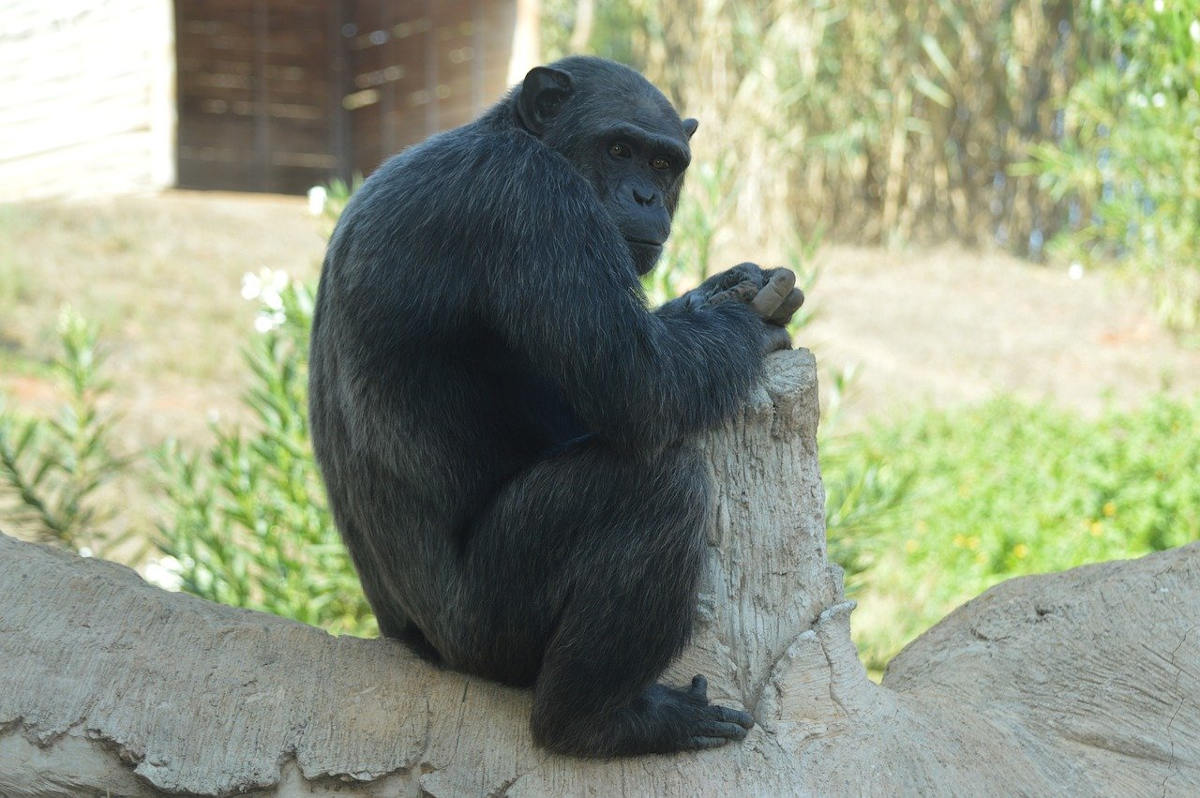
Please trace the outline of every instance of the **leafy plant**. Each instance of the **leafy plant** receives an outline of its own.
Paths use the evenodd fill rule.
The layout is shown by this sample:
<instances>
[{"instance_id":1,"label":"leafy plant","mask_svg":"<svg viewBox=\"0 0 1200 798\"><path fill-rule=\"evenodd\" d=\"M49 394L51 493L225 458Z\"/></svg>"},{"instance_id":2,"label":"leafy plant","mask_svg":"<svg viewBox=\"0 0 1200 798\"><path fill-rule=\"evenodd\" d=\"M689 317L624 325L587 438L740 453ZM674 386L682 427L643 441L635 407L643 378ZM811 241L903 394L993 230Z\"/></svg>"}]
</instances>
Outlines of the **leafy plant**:
<instances>
[{"instance_id":1,"label":"leafy plant","mask_svg":"<svg viewBox=\"0 0 1200 798\"><path fill-rule=\"evenodd\" d=\"M4 516L31 529L38 538L86 553L105 554L127 537L103 529L115 513L97 498L102 488L124 471L131 459L114 453L111 442L116 416L102 409L104 398L113 384L100 376L102 359L97 349L97 329L68 307L59 312L58 332L61 352L50 367L67 397L55 418L30 417L0 407L0 499L7 499Z\"/></svg>"},{"instance_id":2,"label":"leafy plant","mask_svg":"<svg viewBox=\"0 0 1200 798\"><path fill-rule=\"evenodd\" d=\"M873 542L898 522L897 518L909 496L914 474L892 468L878 449L865 447L862 435L841 432L839 421L844 403L858 375L858 368L850 367L829 376L831 385L822 401L820 425L818 431L818 451L825 493L825 525L829 558L844 569L846 593L853 595L865 588L864 576L877 561Z\"/></svg>"},{"instance_id":3,"label":"leafy plant","mask_svg":"<svg viewBox=\"0 0 1200 798\"><path fill-rule=\"evenodd\" d=\"M328 510L311 449L307 421L307 346L313 311L314 291L299 282L277 280L270 274L248 282L260 292L246 291L261 302L269 324L262 325L245 353L254 383L244 399L257 422L247 430L213 425L214 445L202 452L189 452L176 443L168 443L157 456L165 476L167 520L161 524L161 546L182 589L218 602L271 612L341 633L376 634L376 625Z\"/></svg>"}]
</instances>

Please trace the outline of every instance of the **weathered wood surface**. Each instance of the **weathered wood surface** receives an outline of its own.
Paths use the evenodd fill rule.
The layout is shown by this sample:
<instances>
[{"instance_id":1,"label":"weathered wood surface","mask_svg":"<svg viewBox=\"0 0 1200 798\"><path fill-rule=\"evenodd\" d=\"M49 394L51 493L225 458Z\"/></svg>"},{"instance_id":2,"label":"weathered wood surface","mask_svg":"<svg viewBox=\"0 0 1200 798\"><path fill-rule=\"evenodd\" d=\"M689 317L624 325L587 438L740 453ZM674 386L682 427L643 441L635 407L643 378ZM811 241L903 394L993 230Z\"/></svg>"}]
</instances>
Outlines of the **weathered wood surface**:
<instances>
[{"instance_id":1,"label":"weathered wood surface","mask_svg":"<svg viewBox=\"0 0 1200 798\"><path fill-rule=\"evenodd\" d=\"M881 687L868 681L849 638L849 605L842 600L840 574L825 560L822 497L815 452L816 380L811 354L803 351L772 356L766 382L739 419L702 441L714 464L716 513L710 534L713 556L696 642L672 671L680 680L699 670L710 676L710 694L751 708L760 722L744 743L699 753L593 762L548 755L532 745L527 725L530 694L428 666L391 641L336 638L298 623L158 590L126 568L0 537L0 795L321 794L388 796L735 795L1198 795L1200 783L1200 544L1148 557L1007 582L956 611L895 658Z\"/></svg>"}]
</instances>

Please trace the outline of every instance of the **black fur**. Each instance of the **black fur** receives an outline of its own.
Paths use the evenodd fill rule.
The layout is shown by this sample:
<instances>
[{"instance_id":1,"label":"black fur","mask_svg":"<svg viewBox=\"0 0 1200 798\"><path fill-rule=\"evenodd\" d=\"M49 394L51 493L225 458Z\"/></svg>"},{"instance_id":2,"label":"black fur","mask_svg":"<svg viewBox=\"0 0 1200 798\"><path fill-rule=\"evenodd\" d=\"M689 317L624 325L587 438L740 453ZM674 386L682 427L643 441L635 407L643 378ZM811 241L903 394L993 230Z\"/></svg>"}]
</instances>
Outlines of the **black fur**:
<instances>
[{"instance_id":1,"label":"black fur","mask_svg":"<svg viewBox=\"0 0 1200 798\"><path fill-rule=\"evenodd\" d=\"M650 269L669 227L696 123L682 121L661 94L635 72L597 58L571 58L537 71L479 120L428 140L385 163L350 201L331 240L321 279L312 336L310 394L312 435L332 509L384 634L425 643L452 667L512 684L536 686L532 725L537 741L557 751L599 756L708 747L744 737L753 720L744 713L708 704L702 678L685 690L656 685L655 679L689 639L702 556L707 494L704 470L686 441L732 414L759 374L763 353L780 340L748 301L707 301L731 280L712 282L652 313L646 308L637 273ZM630 157L612 143L616 129L631 147Z\"/></svg>"}]
</instances>

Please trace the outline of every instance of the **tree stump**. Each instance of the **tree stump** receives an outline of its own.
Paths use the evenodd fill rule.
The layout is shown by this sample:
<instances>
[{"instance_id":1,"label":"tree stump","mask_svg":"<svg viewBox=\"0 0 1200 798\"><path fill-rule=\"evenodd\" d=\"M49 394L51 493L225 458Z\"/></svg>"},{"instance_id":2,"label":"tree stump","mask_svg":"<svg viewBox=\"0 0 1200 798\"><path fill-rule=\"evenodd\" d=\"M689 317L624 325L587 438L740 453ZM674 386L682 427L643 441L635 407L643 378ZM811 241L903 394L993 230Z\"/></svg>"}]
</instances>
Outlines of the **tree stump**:
<instances>
[{"instance_id":1,"label":"tree stump","mask_svg":"<svg viewBox=\"0 0 1200 798\"><path fill-rule=\"evenodd\" d=\"M222 606L152 587L127 568L0 536L0 796L274 795L455 796L674 795L1200 795L1200 544L1125 562L1008 581L954 612L895 658L881 687L868 680L851 642L840 571L826 560L822 491L816 459L817 392L813 356L802 349L769 357L766 379L738 417L700 441L712 464L715 486L710 559L695 642L668 674L681 683L698 671L709 677L712 698L746 706L759 721L745 742L703 752L593 762L552 755L533 746L528 728L530 693L429 666L392 641L335 637L287 619Z\"/></svg>"}]
</instances>

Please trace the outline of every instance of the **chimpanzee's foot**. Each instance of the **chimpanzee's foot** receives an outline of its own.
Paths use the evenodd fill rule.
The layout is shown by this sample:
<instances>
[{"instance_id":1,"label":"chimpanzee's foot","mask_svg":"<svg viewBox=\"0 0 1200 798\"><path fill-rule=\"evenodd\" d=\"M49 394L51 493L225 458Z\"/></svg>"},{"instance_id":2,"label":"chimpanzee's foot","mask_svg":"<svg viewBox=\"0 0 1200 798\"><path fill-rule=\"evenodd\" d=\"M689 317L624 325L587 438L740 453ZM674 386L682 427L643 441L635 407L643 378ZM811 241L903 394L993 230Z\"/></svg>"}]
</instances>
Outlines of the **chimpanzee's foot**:
<instances>
[{"instance_id":1,"label":"chimpanzee's foot","mask_svg":"<svg viewBox=\"0 0 1200 798\"><path fill-rule=\"evenodd\" d=\"M627 706L591 715L581 713L578 707L558 706L549 708L543 700L535 700L533 723L534 737L543 745L557 751L583 756L608 756L674 752L718 747L732 740L743 740L754 723L753 717L746 712L708 703L706 678L696 675L686 690L653 683Z\"/></svg>"},{"instance_id":2,"label":"chimpanzee's foot","mask_svg":"<svg viewBox=\"0 0 1200 798\"><path fill-rule=\"evenodd\" d=\"M715 704L710 704L707 697L707 682L704 676L696 675L687 690L656 684L647 689L643 699L651 703L653 710L666 715L675 715L679 718L677 744L665 748L662 752L719 747L732 740L743 740L754 723L753 717L748 713Z\"/></svg>"}]
</instances>

